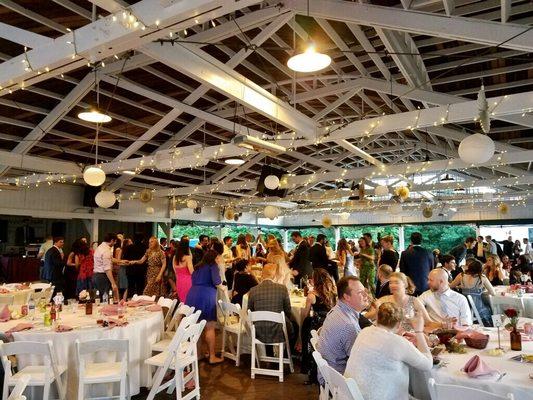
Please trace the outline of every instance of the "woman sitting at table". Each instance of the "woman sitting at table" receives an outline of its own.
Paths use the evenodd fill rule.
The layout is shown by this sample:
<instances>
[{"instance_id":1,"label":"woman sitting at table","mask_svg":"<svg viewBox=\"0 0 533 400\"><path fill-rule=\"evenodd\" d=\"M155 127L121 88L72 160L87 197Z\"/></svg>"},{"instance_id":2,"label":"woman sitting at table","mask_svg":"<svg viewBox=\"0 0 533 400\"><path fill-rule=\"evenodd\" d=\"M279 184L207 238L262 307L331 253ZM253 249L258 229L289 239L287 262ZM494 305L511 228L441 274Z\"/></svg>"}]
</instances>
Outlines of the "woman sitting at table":
<instances>
[{"instance_id":1,"label":"woman sitting at table","mask_svg":"<svg viewBox=\"0 0 533 400\"><path fill-rule=\"evenodd\" d=\"M143 264L146 262L148 266L146 279L147 281L143 294L149 296L156 296L156 298L162 295L162 280L166 267L166 257L156 237L152 236L149 240L149 247L143 257L139 260L129 262L129 264Z\"/></svg>"},{"instance_id":2,"label":"woman sitting at table","mask_svg":"<svg viewBox=\"0 0 533 400\"><path fill-rule=\"evenodd\" d=\"M238 260L234 266L235 272L233 280L233 288L231 300L232 303L242 305L242 300L244 295L248 293L251 288L258 285L258 281L251 273L250 268L246 260Z\"/></svg>"},{"instance_id":3,"label":"woman sitting at table","mask_svg":"<svg viewBox=\"0 0 533 400\"><path fill-rule=\"evenodd\" d=\"M503 255L501 260L502 262L502 269L504 276L504 280L510 278L510 273L512 269L513 265L513 264L508 255Z\"/></svg>"},{"instance_id":4,"label":"woman sitting at table","mask_svg":"<svg viewBox=\"0 0 533 400\"><path fill-rule=\"evenodd\" d=\"M269 250L266 258L266 262L270 264L275 264L277 268L273 282L285 285L288 289L291 285L291 272L287 264L286 259L286 255L276 239L275 238L268 241L267 246L268 250Z\"/></svg>"},{"instance_id":5,"label":"woman sitting at table","mask_svg":"<svg viewBox=\"0 0 533 400\"><path fill-rule=\"evenodd\" d=\"M397 334L401 327L404 317L402 309L396 304L388 302L380 305L377 314L377 326L371 326L362 330L358 335L352 348L345 371L345 377L355 380L365 400L407 400L409 396L409 366L423 371L430 371L433 365L432 356L423 334L424 318L421 314L415 314L410 321L416 340L416 348L407 339Z\"/></svg>"},{"instance_id":6,"label":"woman sitting at table","mask_svg":"<svg viewBox=\"0 0 533 400\"><path fill-rule=\"evenodd\" d=\"M484 274L488 279L492 286L499 286L503 285L504 277L504 273L502 267L502 263L497 255L489 255L484 266Z\"/></svg>"},{"instance_id":7,"label":"woman sitting at table","mask_svg":"<svg viewBox=\"0 0 533 400\"><path fill-rule=\"evenodd\" d=\"M403 272L393 272L389 278L389 288L391 295L384 296L376 300L372 305L370 309L365 315L368 319L376 319L377 313L380 306L385 303L393 303L402 309L403 318L400 322L399 328L404 332L412 332L412 325L410 320L415 314L419 314L423 318L424 324L428 330L440 328L441 324L431 319L427 311L418 298L413 296L415 289L413 282Z\"/></svg>"},{"instance_id":8,"label":"woman sitting at table","mask_svg":"<svg viewBox=\"0 0 533 400\"><path fill-rule=\"evenodd\" d=\"M305 308L302 309L301 320L303 321L301 331L301 350L302 354L301 371L302 374L308 374L308 380L304 384L317 383L316 365L312 357L313 348L310 343L311 335L311 330L318 330L322 325L330 309L335 306L337 297L336 292L336 286L328 272L324 269L318 268L313 271L312 280L313 288L307 295Z\"/></svg>"},{"instance_id":9,"label":"woman sitting at table","mask_svg":"<svg viewBox=\"0 0 533 400\"><path fill-rule=\"evenodd\" d=\"M203 344L207 345L209 364L216 364L224 361L223 359L216 356L215 349L216 340L215 333L215 329L217 322L216 305L217 293L217 289L222 283L218 267L220 255L214 250L210 249L204 253L202 260L198 264L194 266L194 271L192 275L192 285L188 293L185 303L189 306L201 311L200 320L206 320L207 324L202 335L202 340Z\"/></svg>"},{"instance_id":10,"label":"woman sitting at table","mask_svg":"<svg viewBox=\"0 0 533 400\"><path fill-rule=\"evenodd\" d=\"M466 296L471 295L481 318L484 326L492 326L492 312L486 295L495 295L494 288L486 276L482 272L482 263L478 260L474 260L468 264L466 271L460 274L454 279L450 285L451 288L459 288L462 294Z\"/></svg>"}]
</instances>

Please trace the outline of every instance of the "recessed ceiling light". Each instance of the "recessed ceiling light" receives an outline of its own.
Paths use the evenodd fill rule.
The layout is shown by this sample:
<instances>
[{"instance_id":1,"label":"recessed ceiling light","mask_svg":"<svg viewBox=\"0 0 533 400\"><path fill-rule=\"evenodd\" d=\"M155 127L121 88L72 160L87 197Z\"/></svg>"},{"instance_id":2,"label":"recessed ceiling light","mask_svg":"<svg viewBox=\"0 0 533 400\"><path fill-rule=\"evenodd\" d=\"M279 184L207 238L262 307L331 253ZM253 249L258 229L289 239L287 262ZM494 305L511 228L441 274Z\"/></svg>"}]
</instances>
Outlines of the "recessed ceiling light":
<instances>
[{"instance_id":1,"label":"recessed ceiling light","mask_svg":"<svg viewBox=\"0 0 533 400\"><path fill-rule=\"evenodd\" d=\"M225 163L229 165L241 165L245 163L245 161L241 158L228 158L224 160Z\"/></svg>"},{"instance_id":2,"label":"recessed ceiling light","mask_svg":"<svg viewBox=\"0 0 533 400\"><path fill-rule=\"evenodd\" d=\"M103 113L96 109L92 109L92 110L79 113L77 117L85 121L95 123L104 123L109 122L113 119L108 115L104 113Z\"/></svg>"}]
</instances>

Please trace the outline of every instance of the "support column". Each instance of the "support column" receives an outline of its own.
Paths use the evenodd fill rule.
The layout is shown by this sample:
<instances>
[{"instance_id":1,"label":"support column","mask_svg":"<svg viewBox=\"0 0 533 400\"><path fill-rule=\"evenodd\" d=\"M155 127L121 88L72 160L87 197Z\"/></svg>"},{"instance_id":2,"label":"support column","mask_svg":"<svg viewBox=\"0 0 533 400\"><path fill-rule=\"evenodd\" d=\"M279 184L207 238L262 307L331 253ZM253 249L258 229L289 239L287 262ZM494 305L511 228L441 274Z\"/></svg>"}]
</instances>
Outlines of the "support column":
<instances>
[{"instance_id":1,"label":"support column","mask_svg":"<svg viewBox=\"0 0 533 400\"><path fill-rule=\"evenodd\" d=\"M90 232L91 242L99 242L99 219L97 218L93 218L90 222L91 228Z\"/></svg>"},{"instance_id":2,"label":"support column","mask_svg":"<svg viewBox=\"0 0 533 400\"><path fill-rule=\"evenodd\" d=\"M404 226L400 226L399 229L398 248L400 252L404 250L405 250L405 243L404 230Z\"/></svg>"},{"instance_id":3,"label":"support column","mask_svg":"<svg viewBox=\"0 0 533 400\"><path fill-rule=\"evenodd\" d=\"M340 239L341 239L340 228L339 226L335 226L334 228L335 236L335 242L333 246L331 247L335 250L337 249L336 247Z\"/></svg>"},{"instance_id":4,"label":"support column","mask_svg":"<svg viewBox=\"0 0 533 400\"><path fill-rule=\"evenodd\" d=\"M288 251L288 231L289 230L286 229L282 230L283 234L282 240L283 244L283 247L286 252Z\"/></svg>"}]
</instances>

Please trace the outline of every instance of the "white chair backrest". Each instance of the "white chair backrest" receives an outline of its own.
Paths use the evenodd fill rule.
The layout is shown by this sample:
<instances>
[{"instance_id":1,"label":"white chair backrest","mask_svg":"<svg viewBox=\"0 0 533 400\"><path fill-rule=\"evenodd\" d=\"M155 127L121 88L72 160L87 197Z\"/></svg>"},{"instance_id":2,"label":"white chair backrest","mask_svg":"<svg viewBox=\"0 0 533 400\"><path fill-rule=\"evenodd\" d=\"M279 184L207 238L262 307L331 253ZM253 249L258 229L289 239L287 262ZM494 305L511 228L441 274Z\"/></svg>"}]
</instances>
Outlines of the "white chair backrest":
<instances>
[{"instance_id":1,"label":"white chair backrest","mask_svg":"<svg viewBox=\"0 0 533 400\"><path fill-rule=\"evenodd\" d=\"M318 332L315 330L311 330L311 335L310 342L314 350L314 351L318 351L317 348L319 336L318 338Z\"/></svg>"},{"instance_id":2,"label":"white chair backrest","mask_svg":"<svg viewBox=\"0 0 533 400\"><path fill-rule=\"evenodd\" d=\"M230 302L226 302L218 299L218 303L221 310L224 316L224 324L227 324L229 318L233 316L236 316L240 319L242 313L241 306L238 304L234 304Z\"/></svg>"},{"instance_id":3,"label":"white chair backrest","mask_svg":"<svg viewBox=\"0 0 533 400\"><path fill-rule=\"evenodd\" d=\"M161 297L160 297L157 303L159 305L162 307L165 307L170 310L171 306L173 309L173 305L178 301L176 299L172 299Z\"/></svg>"},{"instance_id":4,"label":"white chair backrest","mask_svg":"<svg viewBox=\"0 0 533 400\"><path fill-rule=\"evenodd\" d=\"M107 362L121 362L121 376L126 376L128 368L129 358L129 339L100 339L81 342L78 338L75 343L76 347L76 352L80 378L85 375L86 356L92 354L100 354L104 353Z\"/></svg>"},{"instance_id":5,"label":"white chair backrest","mask_svg":"<svg viewBox=\"0 0 533 400\"><path fill-rule=\"evenodd\" d=\"M320 353L318 351L314 351L312 354L315 361L317 365L317 368L324 381L324 389L326 392L326 398L329 399L329 394L331 390L331 386L328 369L326 368L328 364L327 363L322 357Z\"/></svg>"},{"instance_id":6,"label":"white chair backrest","mask_svg":"<svg viewBox=\"0 0 533 400\"><path fill-rule=\"evenodd\" d=\"M186 317L194 313L195 309L196 308L187 305L183 303L180 303L177 309L176 313L177 313Z\"/></svg>"},{"instance_id":7,"label":"white chair backrest","mask_svg":"<svg viewBox=\"0 0 533 400\"><path fill-rule=\"evenodd\" d=\"M15 295L9 294L4 294L0 295L0 305L13 305L14 303L14 301Z\"/></svg>"},{"instance_id":8,"label":"white chair backrest","mask_svg":"<svg viewBox=\"0 0 533 400\"><path fill-rule=\"evenodd\" d=\"M492 310L492 314L504 314L504 310L508 308L514 308L518 310L520 314L520 316L524 316L525 310L523 298L512 297L508 296L494 296L490 295L489 297Z\"/></svg>"},{"instance_id":9,"label":"white chair backrest","mask_svg":"<svg viewBox=\"0 0 533 400\"><path fill-rule=\"evenodd\" d=\"M51 285L50 283L40 282L30 283L30 288L34 290L43 290L51 287Z\"/></svg>"},{"instance_id":10,"label":"white chair backrest","mask_svg":"<svg viewBox=\"0 0 533 400\"><path fill-rule=\"evenodd\" d=\"M168 323L165 332L169 333L176 330L182 318L190 316L194 313L195 308L186 305L182 303L180 303L171 319Z\"/></svg>"},{"instance_id":11,"label":"white chair backrest","mask_svg":"<svg viewBox=\"0 0 533 400\"><path fill-rule=\"evenodd\" d=\"M155 301L156 296L139 295L135 294L132 298L133 301L141 300L152 301L156 302Z\"/></svg>"},{"instance_id":12,"label":"white chair backrest","mask_svg":"<svg viewBox=\"0 0 533 400\"><path fill-rule=\"evenodd\" d=\"M51 286L48 288L43 290L44 294L43 297L46 301L48 304L51 300L53 295L54 289L55 291L55 286Z\"/></svg>"},{"instance_id":13,"label":"white chair backrest","mask_svg":"<svg viewBox=\"0 0 533 400\"><path fill-rule=\"evenodd\" d=\"M468 293L467 298L469 303L472 309L474 315L478 324L480 325L484 325L481 318L478 310L475 304L471 295L469 294Z\"/></svg>"},{"instance_id":14,"label":"white chair backrest","mask_svg":"<svg viewBox=\"0 0 533 400\"><path fill-rule=\"evenodd\" d=\"M430 378L428 384L431 400L445 400L462 398L466 398L469 400L514 400L513 394L509 393L505 396L503 396L477 389L458 385L437 384L433 378Z\"/></svg>"},{"instance_id":15,"label":"white chair backrest","mask_svg":"<svg viewBox=\"0 0 533 400\"><path fill-rule=\"evenodd\" d=\"M252 323L259 321L265 321L278 323L283 324L285 323L285 315L283 311L279 313L268 311L252 311L248 310L249 321Z\"/></svg>"},{"instance_id":16,"label":"white chair backrest","mask_svg":"<svg viewBox=\"0 0 533 400\"><path fill-rule=\"evenodd\" d=\"M16 384L12 391L7 399L8 400L26 400L26 397L22 395L28 384L30 380L30 376L28 375L23 375L18 379Z\"/></svg>"},{"instance_id":17,"label":"white chair backrest","mask_svg":"<svg viewBox=\"0 0 533 400\"><path fill-rule=\"evenodd\" d=\"M346 378L333 368L326 363L325 369L327 369L329 378L330 388L334 394L334 398L341 398L347 400L364 400L362 395L355 381L351 378Z\"/></svg>"},{"instance_id":18,"label":"white chair backrest","mask_svg":"<svg viewBox=\"0 0 533 400\"><path fill-rule=\"evenodd\" d=\"M52 375L58 376L53 349L53 345L51 341L45 342L46 343L38 342L22 341L6 343L0 341L0 356L6 377L11 377L12 373L11 362L8 357L10 356L25 355L37 355L42 356L43 364L45 367L45 380L49 380Z\"/></svg>"},{"instance_id":19,"label":"white chair backrest","mask_svg":"<svg viewBox=\"0 0 533 400\"><path fill-rule=\"evenodd\" d=\"M167 355L162 368L165 372L174 358L176 364L183 358L174 356L178 353L185 355L191 355L195 353L197 347L197 343L205 326L206 322L204 319L198 323L186 324L187 318L192 318L196 313L183 319L180 325L167 349ZM197 311L199 317L200 311ZM176 366L176 371L178 369L177 364Z\"/></svg>"}]
</instances>

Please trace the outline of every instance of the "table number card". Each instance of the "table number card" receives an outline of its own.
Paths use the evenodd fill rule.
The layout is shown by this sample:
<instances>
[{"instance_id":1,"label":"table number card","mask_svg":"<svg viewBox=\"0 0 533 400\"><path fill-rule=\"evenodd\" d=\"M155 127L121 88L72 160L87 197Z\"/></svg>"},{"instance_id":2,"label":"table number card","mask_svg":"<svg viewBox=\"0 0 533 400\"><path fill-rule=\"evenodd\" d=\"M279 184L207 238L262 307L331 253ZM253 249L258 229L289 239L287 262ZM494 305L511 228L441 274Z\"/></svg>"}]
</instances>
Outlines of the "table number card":
<instances>
[{"instance_id":1,"label":"table number card","mask_svg":"<svg viewBox=\"0 0 533 400\"><path fill-rule=\"evenodd\" d=\"M492 315L492 319L494 327L499 327L503 326L504 315L502 314L494 314L496 315Z\"/></svg>"}]
</instances>

